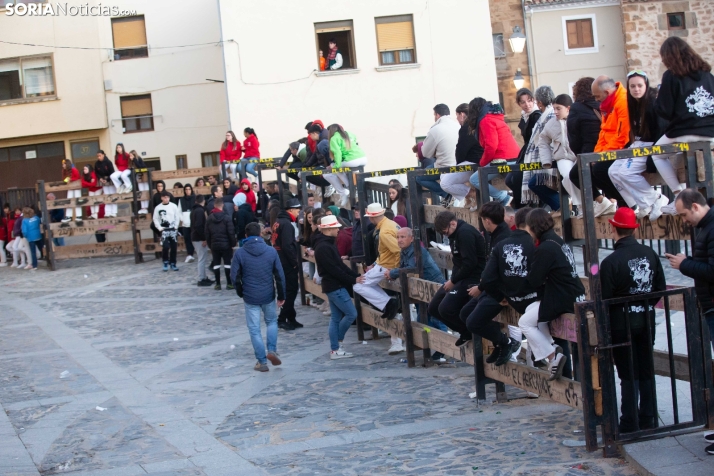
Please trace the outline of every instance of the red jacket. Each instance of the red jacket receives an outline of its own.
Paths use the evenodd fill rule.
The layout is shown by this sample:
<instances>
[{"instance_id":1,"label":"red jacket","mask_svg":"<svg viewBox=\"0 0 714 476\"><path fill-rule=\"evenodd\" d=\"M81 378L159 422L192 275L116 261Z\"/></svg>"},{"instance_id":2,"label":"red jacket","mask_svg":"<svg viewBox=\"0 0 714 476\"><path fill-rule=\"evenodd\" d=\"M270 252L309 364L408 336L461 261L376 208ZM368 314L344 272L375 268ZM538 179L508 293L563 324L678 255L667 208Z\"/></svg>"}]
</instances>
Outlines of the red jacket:
<instances>
[{"instance_id":1,"label":"red jacket","mask_svg":"<svg viewBox=\"0 0 714 476\"><path fill-rule=\"evenodd\" d=\"M7 236L8 238L8 228L7 230L8 221L6 217L2 217L1 219L0 217L0 241L8 242L6 241L8 241ZM0 252L3 253L6 251L4 249L0 248Z\"/></svg>"},{"instance_id":2,"label":"red jacket","mask_svg":"<svg viewBox=\"0 0 714 476\"><path fill-rule=\"evenodd\" d=\"M340 256L352 256L353 228L349 227L345 227L339 230L336 240L336 243Z\"/></svg>"},{"instance_id":3,"label":"red jacket","mask_svg":"<svg viewBox=\"0 0 714 476\"><path fill-rule=\"evenodd\" d=\"M120 155L116 155L115 158L115 165L117 170L121 172L127 170L129 167L130 157L128 153L125 152Z\"/></svg>"},{"instance_id":4,"label":"red jacket","mask_svg":"<svg viewBox=\"0 0 714 476\"><path fill-rule=\"evenodd\" d=\"M241 144L239 141L236 141L235 150L230 142L226 148L221 148L220 155L220 162L233 161L239 161L242 155Z\"/></svg>"},{"instance_id":5,"label":"red jacket","mask_svg":"<svg viewBox=\"0 0 714 476\"><path fill-rule=\"evenodd\" d=\"M14 238L13 233L14 227L17 217L14 211L11 211L10 216L6 217L7 223L7 233L8 241L13 240Z\"/></svg>"},{"instance_id":6,"label":"red jacket","mask_svg":"<svg viewBox=\"0 0 714 476\"><path fill-rule=\"evenodd\" d=\"M62 175L63 179L67 183L80 180L80 173L77 168L73 166L69 172L69 174L64 168L62 171ZM69 178L69 180L65 179Z\"/></svg>"},{"instance_id":7,"label":"red jacket","mask_svg":"<svg viewBox=\"0 0 714 476\"><path fill-rule=\"evenodd\" d=\"M236 194L242 193L246 195L246 201L251 207L254 214L257 208L257 203L255 194L252 189L250 180L246 178L247 179L242 179L240 183L241 187ZM248 190L246 191L242 189L242 184L248 184Z\"/></svg>"},{"instance_id":8,"label":"red jacket","mask_svg":"<svg viewBox=\"0 0 714 476\"><path fill-rule=\"evenodd\" d=\"M484 150L479 166L486 166L492 161L496 159L514 159L518 157L520 149L512 134L510 129L505 122L503 114L495 114L487 113L479 124L479 141Z\"/></svg>"},{"instance_id":9,"label":"red jacket","mask_svg":"<svg viewBox=\"0 0 714 476\"><path fill-rule=\"evenodd\" d=\"M257 137L253 133L244 140L243 146L244 154L244 158L260 158L260 154L259 149L260 144Z\"/></svg>"},{"instance_id":10,"label":"red jacket","mask_svg":"<svg viewBox=\"0 0 714 476\"><path fill-rule=\"evenodd\" d=\"M90 177L90 182L86 181L83 174L81 178L81 183L83 188L87 188L89 191L94 192L103 188L98 185L97 178L95 172L92 171Z\"/></svg>"},{"instance_id":11,"label":"red jacket","mask_svg":"<svg viewBox=\"0 0 714 476\"><path fill-rule=\"evenodd\" d=\"M311 152L315 152L317 146L316 142L311 139L309 135L308 134L307 140L307 144ZM311 124L316 124L321 126L324 130L324 125L322 121L320 120L315 120Z\"/></svg>"}]
</instances>

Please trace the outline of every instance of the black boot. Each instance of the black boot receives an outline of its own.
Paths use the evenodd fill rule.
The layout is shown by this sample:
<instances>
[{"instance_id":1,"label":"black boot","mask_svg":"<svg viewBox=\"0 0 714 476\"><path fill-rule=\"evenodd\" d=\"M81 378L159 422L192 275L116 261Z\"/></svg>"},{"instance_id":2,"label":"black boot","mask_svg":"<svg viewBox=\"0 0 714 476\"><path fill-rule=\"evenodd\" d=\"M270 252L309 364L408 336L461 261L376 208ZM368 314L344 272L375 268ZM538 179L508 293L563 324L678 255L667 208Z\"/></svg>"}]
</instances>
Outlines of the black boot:
<instances>
[{"instance_id":1,"label":"black boot","mask_svg":"<svg viewBox=\"0 0 714 476\"><path fill-rule=\"evenodd\" d=\"M657 428L658 424L656 408L656 395L654 392L654 380L643 380L639 382L640 405L639 412L639 426L641 430Z\"/></svg>"},{"instance_id":2,"label":"black boot","mask_svg":"<svg viewBox=\"0 0 714 476\"><path fill-rule=\"evenodd\" d=\"M500 354L504 349L503 348L507 346L510 342L510 338L501 332L501 337L500 341L494 343L494 349L492 353L486 358L485 362L489 364L495 363L498 359Z\"/></svg>"},{"instance_id":3,"label":"black boot","mask_svg":"<svg viewBox=\"0 0 714 476\"><path fill-rule=\"evenodd\" d=\"M639 431L638 420L638 410L637 406L638 398L638 381L633 381L621 380L621 414L619 428L619 433L627 433Z\"/></svg>"}]
</instances>

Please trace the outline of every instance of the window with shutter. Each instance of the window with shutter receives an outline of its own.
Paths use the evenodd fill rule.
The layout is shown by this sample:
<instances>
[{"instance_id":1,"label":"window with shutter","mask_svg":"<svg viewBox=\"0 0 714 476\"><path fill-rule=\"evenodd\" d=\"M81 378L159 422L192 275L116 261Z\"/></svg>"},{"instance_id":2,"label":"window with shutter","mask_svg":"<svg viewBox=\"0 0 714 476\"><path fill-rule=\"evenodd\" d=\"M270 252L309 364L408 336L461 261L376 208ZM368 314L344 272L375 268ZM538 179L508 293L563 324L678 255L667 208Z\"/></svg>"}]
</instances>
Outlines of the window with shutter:
<instances>
[{"instance_id":1,"label":"window with shutter","mask_svg":"<svg viewBox=\"0 0 714 476\"><path fill-rule=\"evenodd\" d=\"M411 63L416 63L416 54L412 14L404 15L375 18L377 41L380 65L389 65Z\"/></svg>"},{"instance_id":2,"label":"window with shutter","mask_svg":"<svg viewBox=\"0 0 714 476\"><path fill-rule=\"evenodd\" d=\"M123 128L125 133L136 132L150 131L154 130L153 119L153 112L151 99L151 95L143 95L139 96L133 96L120 98Z\"/></svg>"},{"instance_id":3,"label":"window with shutter","mask_svg":"<svg viewBox=\"0 0 714 476\"><path fill-rule=\"evenodd\" d=\"M114 59L118 60L144 57L148 57L148 51L144 16L123 17L112 19L112 27L114 46Z\"/></svg>"},{"instance_id":4,"label":"window with shutter","mask_svg":"<svg viewBox=\"0 0 714 476\"><path fill-rule=\"evenodd\" d=\"M578 16L562 17L563 22L564 50L565 54L598 53L597 38L597 32L595 19L595 15L582 15Z\"/></svg>"}]
</instances>

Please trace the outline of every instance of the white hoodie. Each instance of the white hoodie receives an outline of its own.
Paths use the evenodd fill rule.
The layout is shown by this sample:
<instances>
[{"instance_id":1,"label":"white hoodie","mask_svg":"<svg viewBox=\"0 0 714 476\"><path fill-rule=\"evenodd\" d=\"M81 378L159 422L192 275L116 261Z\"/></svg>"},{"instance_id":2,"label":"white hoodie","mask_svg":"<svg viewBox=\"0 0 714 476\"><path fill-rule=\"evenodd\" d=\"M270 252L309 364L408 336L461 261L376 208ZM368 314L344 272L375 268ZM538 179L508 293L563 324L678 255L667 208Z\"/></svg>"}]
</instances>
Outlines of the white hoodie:
<instances>
[{"instance_id":1,"label":"white hoodie","mask_svg":"<svg viewBox=\"0 0 714 476\"><path fill-rule=\"evenodd\" d=\"M178 208L174 203L170 202L165 205L162 203L156 206L153 213L153 221L156 228L160 231L162 231L167 228L173 228L174 230L178 230L181 216Z\"/></svg>"}]
</instances>

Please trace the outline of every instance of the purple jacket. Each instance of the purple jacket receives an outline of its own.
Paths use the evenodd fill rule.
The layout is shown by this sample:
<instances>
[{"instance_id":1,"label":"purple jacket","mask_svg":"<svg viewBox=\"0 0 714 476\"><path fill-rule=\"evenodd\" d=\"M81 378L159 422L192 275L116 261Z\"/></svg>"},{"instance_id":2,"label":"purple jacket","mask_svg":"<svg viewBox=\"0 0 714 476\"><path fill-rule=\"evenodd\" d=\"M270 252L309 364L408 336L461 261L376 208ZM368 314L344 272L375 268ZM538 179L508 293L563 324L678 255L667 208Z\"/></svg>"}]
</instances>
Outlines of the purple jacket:
<instances>
[{"instance_id":1,"label":"purple jacket","mask_svg":"<svg viewBox=\"0 0 714 476\"><path fill-rule=\"evenodd\" d=\"M22 237L22 222L24 217L20 215L15 221L13 228L13 237Z\"/></svg>"}]
</instances>

